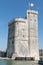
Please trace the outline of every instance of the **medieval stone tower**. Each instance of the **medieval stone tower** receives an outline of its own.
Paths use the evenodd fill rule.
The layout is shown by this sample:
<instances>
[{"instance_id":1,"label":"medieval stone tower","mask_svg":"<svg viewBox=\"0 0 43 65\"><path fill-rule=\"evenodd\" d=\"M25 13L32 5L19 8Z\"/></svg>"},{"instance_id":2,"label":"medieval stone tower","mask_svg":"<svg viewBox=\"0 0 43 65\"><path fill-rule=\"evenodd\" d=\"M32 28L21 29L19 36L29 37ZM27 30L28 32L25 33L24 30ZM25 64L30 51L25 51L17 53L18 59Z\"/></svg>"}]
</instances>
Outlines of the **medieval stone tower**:
<instances>
[{"instance_id":1,"label":"medieval stone tower","mask_svg":"<svg viewBox=\"0 0 43 65\"><path fill-rule=\"evenodd\" d=\"M28 33L29 31L28 36L28 40L29 48L29 52L31 57L35 57L35 59L39 59L39 55L38 42L38 12L36 11L31 10L33 11L29 10L27 10L27 15L28 27Z\"/></svg>"},{"instance_id":2,"label":"medieval stone tower","mask_svg":"<svg viewBox=\"0 0 43 65\"><path fill-rule=\"evenodd\" d=\"M9 57L16 58L14 57L19 57L26 58L24 57L28 58L32 58L32 56L35 60L39 60L39 54L38 41L38 12L33 10L27 10L27 17L28 18L24 19L20 17L12 20L8 25L9 26L8 31L8 39L7 52L7 56Z\"/></svg>"}]
</instances>

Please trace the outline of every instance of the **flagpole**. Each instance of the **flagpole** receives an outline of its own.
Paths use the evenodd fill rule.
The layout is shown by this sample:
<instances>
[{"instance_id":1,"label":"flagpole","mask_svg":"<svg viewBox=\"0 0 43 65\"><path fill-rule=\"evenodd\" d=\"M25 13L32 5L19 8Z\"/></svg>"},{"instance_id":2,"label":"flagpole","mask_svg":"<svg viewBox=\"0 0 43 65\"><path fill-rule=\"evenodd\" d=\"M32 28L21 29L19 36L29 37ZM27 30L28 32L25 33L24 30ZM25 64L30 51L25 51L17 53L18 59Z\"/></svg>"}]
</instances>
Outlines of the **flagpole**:
<instances>
[{"instance_id":1,"label":"flagpole","mask_svg":"<svg viewBox=\"0 0 43 65\"><path fill-rule=\"evenodd\" d=\"M32 3L29 2L29 10L31 10L30 7L34 7L34 3L30 2Z\"/></svg>"},{"instance_id":2,"label":"flagpole","mask_svg":"<svg viewBox=\"0 0 43 65\"><path fill-rule=\"evenodd\" d=\"M30 1L29 3L29 11L30 9Z\"/></svg>"}]
</instances>

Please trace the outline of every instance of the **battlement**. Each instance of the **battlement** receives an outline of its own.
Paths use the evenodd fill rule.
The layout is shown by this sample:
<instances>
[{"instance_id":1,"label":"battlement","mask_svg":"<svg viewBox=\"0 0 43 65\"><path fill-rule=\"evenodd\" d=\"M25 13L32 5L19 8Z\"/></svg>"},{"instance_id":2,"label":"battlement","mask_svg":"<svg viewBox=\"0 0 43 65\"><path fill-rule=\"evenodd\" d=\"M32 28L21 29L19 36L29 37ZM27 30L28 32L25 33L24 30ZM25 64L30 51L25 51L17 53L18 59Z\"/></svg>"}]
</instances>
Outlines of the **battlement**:
<instances>
[{"instance_id":1,"label":"battlement","mask_svg":"<svg viewBox=\"0 0 43 65\"><path fill-rule=\"evenodd\" d=\"M27 13L38 14L38 11L32 10L27 10Z\"/></svg>"}]
</instances>

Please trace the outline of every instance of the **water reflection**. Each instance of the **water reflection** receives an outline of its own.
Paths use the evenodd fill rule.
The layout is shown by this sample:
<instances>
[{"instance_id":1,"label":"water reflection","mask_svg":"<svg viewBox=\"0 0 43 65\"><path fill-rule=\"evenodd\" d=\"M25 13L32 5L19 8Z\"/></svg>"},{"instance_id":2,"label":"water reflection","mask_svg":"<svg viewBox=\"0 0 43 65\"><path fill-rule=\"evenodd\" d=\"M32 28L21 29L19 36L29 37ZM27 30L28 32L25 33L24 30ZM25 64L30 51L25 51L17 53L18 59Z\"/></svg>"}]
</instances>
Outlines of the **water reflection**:
<instances>
[{"instance_id":1,"label":"water reflection","mask_svg":"<svg viewBox=\"0 0 43 65\"><path fill-rule=\"evenodd\" d=\"M38 63L34 63L29 61L16 61L11 64L13 65L38 65Z\"/></svg>"},{"instance_id":2,"label":"water reflection","mask_svg":"<svg viewBox=\"0 0 43 65\"><path fill-rule=\"evenodd\" d=\"M11 61L7 60L6 63L6 65L12 65L12 61L10 60Z\"/></svg>"},{"instance_id":3,"label":"water reflection","mask_svg":"<svg viewBox=\"0 0 43 65\"><path fill-rule=\"evenodd\" d=\"M6 60L0 60L0 65L40 65L36 62L32 61L18 61Z\"/></svg>"}]
</instances>

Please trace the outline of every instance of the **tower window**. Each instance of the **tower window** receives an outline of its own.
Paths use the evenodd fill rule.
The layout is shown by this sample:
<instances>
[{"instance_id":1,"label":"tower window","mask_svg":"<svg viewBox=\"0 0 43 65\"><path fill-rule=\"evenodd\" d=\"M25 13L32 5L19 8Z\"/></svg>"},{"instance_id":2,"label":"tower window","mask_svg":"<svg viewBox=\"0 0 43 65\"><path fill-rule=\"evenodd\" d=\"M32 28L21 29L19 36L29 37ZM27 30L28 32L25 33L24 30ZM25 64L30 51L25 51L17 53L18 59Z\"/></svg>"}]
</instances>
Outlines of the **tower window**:
<instances>
[{"instance_id":1,"label":"tower window","mask_svg":"<svg viewBox=\"0 0 43 65\"><path fill-rule=\"evenodd\" d=\"M35 21L36 23L36 18Z\"/></svg>"},{"instance_id":2,"label":"tower window","mask_svg":"<svg viewBox=\"0 0 43 65\"><path fill-rule=\"evenodd\" d=\"M23 36L24 38L24 35Z\"/></svg>"}]
</instances>

